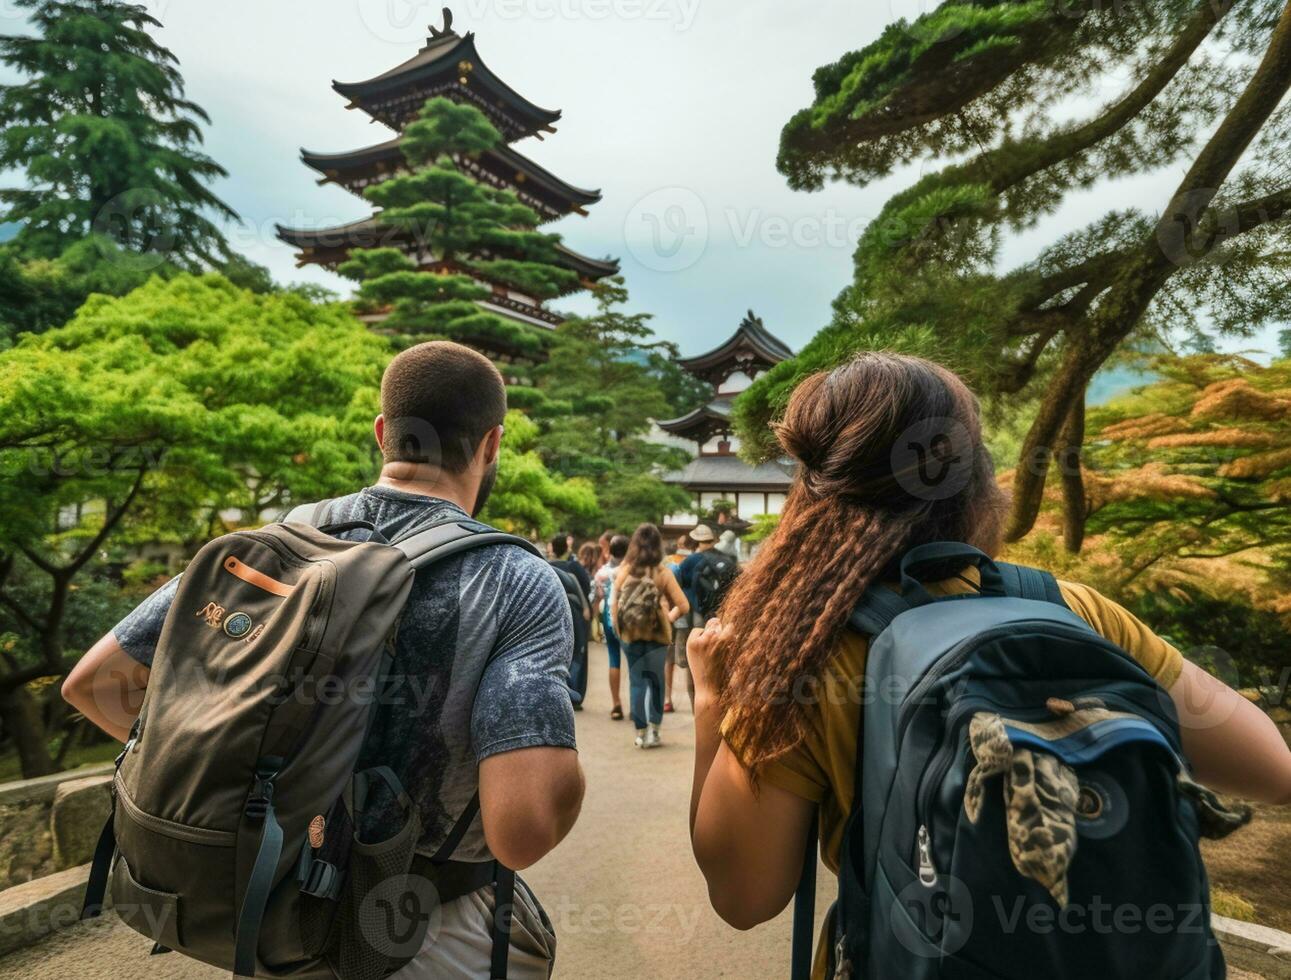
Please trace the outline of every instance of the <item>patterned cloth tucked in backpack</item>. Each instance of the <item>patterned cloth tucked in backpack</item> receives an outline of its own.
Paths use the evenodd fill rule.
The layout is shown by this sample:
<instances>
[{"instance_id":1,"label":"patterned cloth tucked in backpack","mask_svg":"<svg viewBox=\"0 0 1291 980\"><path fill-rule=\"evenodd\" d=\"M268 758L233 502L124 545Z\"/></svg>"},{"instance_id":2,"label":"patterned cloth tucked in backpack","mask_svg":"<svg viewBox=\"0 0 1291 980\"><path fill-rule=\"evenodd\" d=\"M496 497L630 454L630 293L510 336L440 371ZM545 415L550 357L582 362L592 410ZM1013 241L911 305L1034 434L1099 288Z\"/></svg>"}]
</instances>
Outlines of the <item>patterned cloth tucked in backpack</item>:
<instances>
[{"instance_id":1,"label":"patterned cloth tucked in backpack","mask_svg":"<svg viewBox=\"0 0 1291 980\"><path fill-rule=\"evenodd\" d=\"M964 810L970 821L976 824L981 813L985 779L1002 773L1009 849L1016 870L1043 885L1062 908L1068 901L1067 871L1076 849L1076 810L1080 784L1074 771L1055 756L1012 745L1001 715L979 711L970 722L970 744L977 764L969 774L964 795Z\"/></svg>"}]
</instances>

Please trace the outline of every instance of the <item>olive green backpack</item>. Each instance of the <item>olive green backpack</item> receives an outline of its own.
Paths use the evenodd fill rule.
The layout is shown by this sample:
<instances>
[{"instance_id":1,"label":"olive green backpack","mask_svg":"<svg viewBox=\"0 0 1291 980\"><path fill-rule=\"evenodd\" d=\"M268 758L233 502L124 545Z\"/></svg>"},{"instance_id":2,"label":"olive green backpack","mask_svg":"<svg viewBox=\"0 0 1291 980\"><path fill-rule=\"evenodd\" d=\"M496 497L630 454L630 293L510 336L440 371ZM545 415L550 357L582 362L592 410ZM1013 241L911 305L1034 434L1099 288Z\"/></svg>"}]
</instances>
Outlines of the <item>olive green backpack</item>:
<instances>
[{"instance_id":1,"label":"olive green backpack","mask_svg":"<svg viewBox=\"0 0 1291 980\"><path fill-rule=\"evenodd\" d=\"M155 941L154 952L178 951L241 976L284 976L375 980L396 970L419 950L433 905L493 883L499 908L509 905L514 875L495 863L461 865L450 857L478 811L477 795L434 858L413 862L421 827L416 807L389 768L355 769L394 654L394 634L417 569L466 550L504 542L538 552L527 542L466 519L439 521L388 544L370 524L325 524L329 502L293 511L288 522L222 536L203 547L184 572L160 637L140 714L119 760L113 785L114 811L98 844L83 915L99 915L107 891L121 919ZM376 795L397 801L404 824L392 837L377 841L361 839L362 813ZM505 977L508 936L495 926L493 976Z\"/></svg>"}]
</instances>

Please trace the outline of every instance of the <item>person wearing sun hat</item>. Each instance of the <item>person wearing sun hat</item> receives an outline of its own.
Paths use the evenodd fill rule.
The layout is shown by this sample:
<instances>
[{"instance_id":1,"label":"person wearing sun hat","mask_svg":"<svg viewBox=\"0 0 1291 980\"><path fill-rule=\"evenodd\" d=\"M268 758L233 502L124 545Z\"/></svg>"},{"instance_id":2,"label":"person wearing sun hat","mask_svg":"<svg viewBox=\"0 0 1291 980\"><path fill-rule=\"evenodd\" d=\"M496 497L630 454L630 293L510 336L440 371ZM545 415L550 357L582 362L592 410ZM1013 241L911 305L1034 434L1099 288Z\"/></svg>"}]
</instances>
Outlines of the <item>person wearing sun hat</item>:
<instances>
[{"instance_id":1,"label":"person wearing sun hat","mask_svg":"<svg viewBox=\"0 0 1291 980\"><path fill-rule=\"evenodd\" d=\"M698 605L695 590L695 573L706 560L705 554L714 548L716 537L711 527L702 523L689 532L689 538L695 545L695 550L682 561L676 573L680 585L690 604L690 613L674 623L674 642L670 651L668 676L665 680L668 699L664 708L666 712L672 710L672 665L687 670L687 688L693 702L694 689L685 654L686 644L691 628L704 625Z\"/></svg>"}]
</instances>

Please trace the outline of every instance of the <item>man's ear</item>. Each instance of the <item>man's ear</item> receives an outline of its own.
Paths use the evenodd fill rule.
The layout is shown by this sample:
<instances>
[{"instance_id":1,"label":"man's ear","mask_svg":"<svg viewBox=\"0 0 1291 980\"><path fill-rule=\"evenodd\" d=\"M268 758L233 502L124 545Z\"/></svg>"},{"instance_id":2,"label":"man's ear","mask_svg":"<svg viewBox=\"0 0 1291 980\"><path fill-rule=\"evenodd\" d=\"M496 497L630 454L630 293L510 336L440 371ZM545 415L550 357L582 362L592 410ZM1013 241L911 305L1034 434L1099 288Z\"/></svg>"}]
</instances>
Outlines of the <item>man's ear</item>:
<instances>
[{"instance_id":1,"label":"man's ear","mask_svg":"<svg viewBox=\"0 0 1291 980\"><path fill-rule=\"evenodd\" d=\"M500 425L493 428L486 436L484 442L484 455L483 462L486 467L497 461L500 451L500 444L503 432L503 426Z\"/></svg>"},{"instance_id":2,"label":"man's ear","mask_svg":"<svg viewBox=\"0 0 1291 980\"><path fill-rule=\"evenodd\" d=\"M375 439L379 449L384 453L384 416L380 414L374 419L373 428Z\"/></svg>"}]
</instances>

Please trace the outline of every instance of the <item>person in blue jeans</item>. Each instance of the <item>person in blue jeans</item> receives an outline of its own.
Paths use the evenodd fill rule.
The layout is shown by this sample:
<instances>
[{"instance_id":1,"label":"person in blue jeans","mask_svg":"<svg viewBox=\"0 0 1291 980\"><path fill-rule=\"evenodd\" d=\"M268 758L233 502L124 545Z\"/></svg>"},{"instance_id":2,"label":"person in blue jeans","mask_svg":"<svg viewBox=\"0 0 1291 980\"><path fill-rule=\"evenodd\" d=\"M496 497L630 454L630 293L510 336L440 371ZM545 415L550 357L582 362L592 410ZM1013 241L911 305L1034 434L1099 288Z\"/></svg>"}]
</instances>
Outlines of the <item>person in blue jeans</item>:
<instances>
[{"instance_id":1,"label":"person in blue jeans","mask_svg":"<svg viewBox=\"0 0 1291 980\"><path fill-rule=\"evenodd\" d=\"M632 718L636 732L635 745L640 748L654 748L661 745L659 729L663 717L664 670L674 622L689 611L689 603L675 577L663 563L662 540L657 527L649 523L640 525L633 535L626 556L614 575L611 611L613 626L624 646L623 650L628 660Z\"/></svg>"},{"instance_id":2,"label":"person in blue jeans","mask_svg":"<svg viewBox=\"0 0 1291 980\"><path fill-rule=\"evenodd\" d=\"M624 535L619 534L612 537L608 543L608 560L595 577L596 600L599 604L609 663L609 683L612 700L611 719L621 721L624 717L621 698L621 664L622 654L620 640L614 628L612 616L612 600L613 584L616 572L628 550L630 540Z\"/></svg>"}]
</instances>

